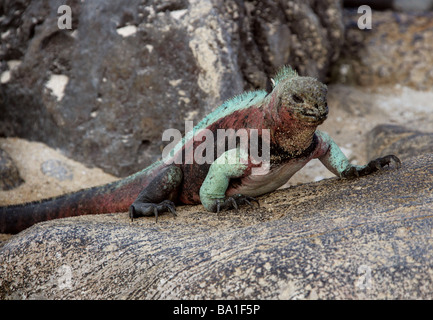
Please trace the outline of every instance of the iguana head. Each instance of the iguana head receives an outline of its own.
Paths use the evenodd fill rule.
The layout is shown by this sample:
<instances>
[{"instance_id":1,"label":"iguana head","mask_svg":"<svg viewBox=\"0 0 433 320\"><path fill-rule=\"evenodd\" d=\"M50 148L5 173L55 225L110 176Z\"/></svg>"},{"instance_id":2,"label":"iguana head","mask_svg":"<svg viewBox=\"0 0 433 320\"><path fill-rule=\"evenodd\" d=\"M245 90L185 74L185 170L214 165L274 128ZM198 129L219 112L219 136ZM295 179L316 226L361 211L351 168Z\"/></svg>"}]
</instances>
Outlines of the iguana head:
<instances>
[{"instance_id":1,"label":"iguana head","mask_svg":"<svg viewBox=\"0 0 433 320\"><path fill-rule=\"evenodd\" d=\"M318 126L327 118L328 110L326 97L327 93L327 86L316 79L311 77L300 77L294 70L289 67L283 67L277 74L273 80L273 95L278 98L277 104L278 114L284 118L288 116L294 120L296 120Z\"/></svg>"}]
</instances>

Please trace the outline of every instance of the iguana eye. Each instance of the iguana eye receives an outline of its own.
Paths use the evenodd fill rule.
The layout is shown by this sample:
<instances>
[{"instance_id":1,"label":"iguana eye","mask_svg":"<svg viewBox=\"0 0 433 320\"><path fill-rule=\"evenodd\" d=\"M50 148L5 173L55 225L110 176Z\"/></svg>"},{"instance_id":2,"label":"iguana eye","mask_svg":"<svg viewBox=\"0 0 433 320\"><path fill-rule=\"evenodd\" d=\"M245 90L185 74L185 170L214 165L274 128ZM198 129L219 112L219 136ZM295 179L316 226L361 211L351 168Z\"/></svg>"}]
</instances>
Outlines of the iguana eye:
<instances>
[{"instance_id":1,"label":"iguana eye","mask_svg":"<svg viewBox=\"0 0 433 320\"><path fill-rule=\"evenodd\" d=\"M302 103L304 102L303 98L295 94L294 95L293 93L292 98L295 103Z\"/></svg>"}]
</instances>

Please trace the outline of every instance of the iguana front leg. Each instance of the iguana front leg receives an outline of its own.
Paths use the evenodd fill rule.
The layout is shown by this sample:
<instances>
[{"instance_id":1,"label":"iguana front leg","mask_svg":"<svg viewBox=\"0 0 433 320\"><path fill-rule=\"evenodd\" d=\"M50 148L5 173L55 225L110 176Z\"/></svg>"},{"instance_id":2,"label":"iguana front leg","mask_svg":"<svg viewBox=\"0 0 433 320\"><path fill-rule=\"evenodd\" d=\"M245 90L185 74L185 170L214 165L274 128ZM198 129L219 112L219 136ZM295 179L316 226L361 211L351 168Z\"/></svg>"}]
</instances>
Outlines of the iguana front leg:
<instances>
[{"instance_id":1,"label":"iguana front leg","mask_svg":"<svg viewBox=\"0 0 433 320\"><path fill-rule=\"evenodd\" d=\"M367 164L362 166L352 165L335 142L332 139L329 135L323 132L316 131L316 134L321 141L320 148L322 151L317 158L332 172L336 175L343 178L348 178L348 179L367 175L376 171L380 170L387 165L389 166L393 160L399 169L401 162L397 156L389 155L371 161Z\"/></svg>"},{"instance_id":2,"label":"iguana front leg","mask_svg":"<svg viewBox=\"0 0 433 320\"><path fill-rule=\"evenodd\" d=\"M222 209L233 208L238 209L239 204L247 204L252 205L251 202L259 203L255 198L239 194L228 197L225 194L229 185L230 179L240 177L244 174L248 167L248 155L243 149L238 148L236 149L231 149L225 152L218 158L214 161L210 167L206 177L200 189L200 200L203 206L209 211L218 212Z\"/></svg>"},{"instance_id":3,"label":"iguana front leg","mask_svg":"<svg viewBox=\"0 0 433 320\"><path fill-rule=\"evenodd\" d=\"M141 192L129 209L129 215L132 221L135 217L144 216L148 216L155 215L157 221L159 212L170 211L175 217L176 215L175 206L172 200L176 199L178 188L183 180L183 174L181 169L173 165L171 165L161 170L161 171Z\"/></svg>"}]
</instances>

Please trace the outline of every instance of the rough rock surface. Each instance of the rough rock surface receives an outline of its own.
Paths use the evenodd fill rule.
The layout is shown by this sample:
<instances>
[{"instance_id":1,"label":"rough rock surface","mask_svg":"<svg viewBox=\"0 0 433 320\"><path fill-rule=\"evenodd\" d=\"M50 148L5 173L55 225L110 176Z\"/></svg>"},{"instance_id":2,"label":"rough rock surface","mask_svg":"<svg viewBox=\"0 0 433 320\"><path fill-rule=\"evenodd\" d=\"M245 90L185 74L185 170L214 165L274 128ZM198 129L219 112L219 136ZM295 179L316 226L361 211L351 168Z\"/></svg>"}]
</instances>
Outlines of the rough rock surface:
<instances>
[{"instance_id":1,"label":"rough rock surface","mask_svg":"<svg viewBox=\"0 0 433 320\"><path fill-rule=\"evenodd\" d=\"M184 132L184 119L197 121L223 101L247 89L264 88L268 77L283 64L289 63L303 74L324 78L331 62L338 57L344 34L339 0L316 1L309 3L299 0L285 1L248 1L174 0L152 1L133 0L123 1L67 1L72 13L72 30L58 28L58 7L65 2L56 0L31 1L27 0L12 1L6 0L0 6L0 31L2 38L0 49L0 114L0 136L16 136L38 141L63 150L67 156L91 166L97 166L112 174L123 176L139 170L161 157L161 148L167 143L161 140L162 132L170 127Z\"/></svg>"},{"instance_id":2,"label":"rough rock surface","mask_svg":"<svg viewBox=\"0 0 433 320\"><path fill-rule=\"evenodd\" d=\"M19 171L15 164L13 160L6 151L0 148L0 190L8 190L13 189L17 187L24 182L19 173Z\"/></svg>"},{"instance_id":3,"label":"rough rock surface","mask_svg":"<svg viewBox=\"0 0 433 320\"><path fill-rule=\"evenodd\" d=\"M432 217L433 197L433 153L405 161L401 170L392 169L355 180L331 179L281 190L261 198L262 208L223 212L219 215L204 213L200 206L179 208L179 216L175 219L168 215L163 216L157 224L151 219L140 219L130 223L126 213L102 215L97 219L86 217L70 218L39 224L13 237L0 250L0 298L43 298L58 299L81 298L137 298L148 299L181 298L289 299L382 298L402 299L415 298L430 298L433 287L433 221Z\"/></svg>"},{"instance_id":4,"label":"rough rock surface","mask_svg":"<svg viewBox=\"0 0 433 320\"><path fill-rule=\"evenodd\" d=\"M392 125L378 125L367 135L367 153L369 158L376 158L384 154L398 154L401 160L405 160L411 157L433 152L433 133L427 133L408 129L402 126Z\"/></svg>"},{"instance_id":5,"label":"rough rock surface","mask_svg":"<svg viewBox=\"0 0 433 320\"><path fill-rule=\"evenodd\" d=\"M351 85L372 86L396 84L407 86L420 90L429 90L433 85L433 71L430 67L433 63L433 44L430 40L433 36L433 12L409 13L390 11L381 12L373 10L372 17L372 29L360 30L356 24L361 15L355 10L344 10L345 40L338 63L333 66L333 80Z\"/></svg>"}]
</instances>

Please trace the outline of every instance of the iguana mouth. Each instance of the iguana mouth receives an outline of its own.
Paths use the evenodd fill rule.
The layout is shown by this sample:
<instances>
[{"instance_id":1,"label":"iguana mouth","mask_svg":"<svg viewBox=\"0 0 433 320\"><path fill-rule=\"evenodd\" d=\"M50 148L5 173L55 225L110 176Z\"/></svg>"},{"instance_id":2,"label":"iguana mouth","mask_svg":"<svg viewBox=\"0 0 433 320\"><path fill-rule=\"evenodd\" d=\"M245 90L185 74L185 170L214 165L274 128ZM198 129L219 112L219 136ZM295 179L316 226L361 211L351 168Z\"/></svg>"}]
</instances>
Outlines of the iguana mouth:
<instances>
[{"instance_id":1,"label":"iguana mouth","mask_svg":"<svg viewBox=\"0 0 433 320\"><path fill-rule=\"evenodd\" d=\"M328 108L326 104L324 108L308 109L303 108L301 109L296 110L297 112L296 111L297 118L303 121L310 122L319 122L321 123L326 120L328 113Z\"/></svg>"}]
</instances>

